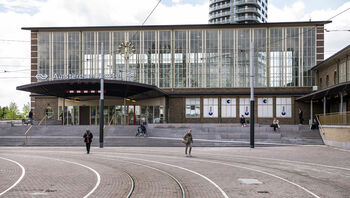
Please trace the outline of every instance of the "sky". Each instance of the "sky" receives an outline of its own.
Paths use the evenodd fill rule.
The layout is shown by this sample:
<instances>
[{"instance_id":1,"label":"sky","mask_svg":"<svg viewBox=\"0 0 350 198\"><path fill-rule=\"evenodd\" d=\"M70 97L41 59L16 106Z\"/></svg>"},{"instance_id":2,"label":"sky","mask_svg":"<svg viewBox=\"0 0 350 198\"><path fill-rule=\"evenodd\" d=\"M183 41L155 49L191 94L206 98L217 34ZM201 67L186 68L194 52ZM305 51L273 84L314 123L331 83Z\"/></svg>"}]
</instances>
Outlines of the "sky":
<instances>
[{"instance_id":1,"label":"sky","mask_svg":"<svg viewBox=\"0 0 350 198\"><path fill-rule=\"evenodd\" d=\"M6 106L15 101L21 111L23 106L30 101L29 93L20 91L16 91L16 87L22 85L30 83L30 31L21 30L21 27L72 26L98 26L141 25L150 12L158 2L158 0L42 0L0 0L0 106ZM268 0L268 22L303 21L314 21L327 20L333 16L350 7L350 1L340 0ZM204 24L208 23L209 0L162 0L159 5L144 25L177 24ZM325 56L328 57L350 44L350 31L331 31L325 33ZM332 23L325 26L327 30L350 30L350 9L348 11L332 19Z\"/></svg>"}]
</instances>

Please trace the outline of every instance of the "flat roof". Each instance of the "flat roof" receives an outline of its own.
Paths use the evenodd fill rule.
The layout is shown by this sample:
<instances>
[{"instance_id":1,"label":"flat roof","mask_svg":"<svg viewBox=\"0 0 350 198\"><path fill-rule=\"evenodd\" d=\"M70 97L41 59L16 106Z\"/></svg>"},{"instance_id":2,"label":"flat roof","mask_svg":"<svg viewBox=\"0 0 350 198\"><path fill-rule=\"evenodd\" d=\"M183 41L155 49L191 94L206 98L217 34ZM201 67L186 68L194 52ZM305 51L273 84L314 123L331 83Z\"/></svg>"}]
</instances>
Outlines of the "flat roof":
<instances>
[{"instance_id":1,"label":"flat roof","mask_svg":"<svg viewBox=\"0 0 350 198\"><path fill-rule=\"evenodd\" d=\"M302 21L300 22L281 22L265 23L243 24L193 24L171 25L148 25L140 26L142 25L134 26L87 26L65 27L22 27L21 30L30 30L34 31L45 30L83 30L106 30L110 29L123 30L131 30L136 29L134 30L145 29L186 29L191 28L195 29L214 28L239 28L264 27L287 26L299 26L318 25L322 25L327 24L333 21Z\"/></svg>"},{"instance_id":2,"label":"flat roof","mask_svg":"<svg viewBox=\"0 0 350 198\"><path fill-rule=\"evenodd\" d=\"M315 66L310 69L314 70L317 69L330 63L331 63L342 56L349 52L350 52L350 45L349 45L337 52L333 55L325 60L321 62Z\"/></svg>"}]
</instances>

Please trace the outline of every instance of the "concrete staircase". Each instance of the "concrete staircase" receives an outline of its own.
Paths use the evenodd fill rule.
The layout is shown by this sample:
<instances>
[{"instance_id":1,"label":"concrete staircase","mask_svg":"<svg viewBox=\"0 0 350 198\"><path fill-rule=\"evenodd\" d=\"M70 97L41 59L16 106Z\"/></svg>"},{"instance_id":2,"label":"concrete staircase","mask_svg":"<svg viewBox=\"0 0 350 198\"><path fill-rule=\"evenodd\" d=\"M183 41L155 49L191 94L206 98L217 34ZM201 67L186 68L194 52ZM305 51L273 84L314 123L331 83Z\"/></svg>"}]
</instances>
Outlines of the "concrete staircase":
<instances>
[{"instance_id":1,"label":"concrete staircase","mask_svg":"<svg viewBox=\"0 0 350 198\"><path fill-rule=\"evenodd\" d=\"M194 139L195 146L249 146L250 131L250 127L241 127L237 124L151 124L147 126L148 137L135 137L138 126L114 126L106 127L104 143L105 146L183 146L180 140L189 128L191 128ZM91 130L94 135L93 145L99 146L99 126L71 126L53 125L41 126L39 135L39 129L35 124L32 129L33 136L28 142L27 146L84 146L82 136L86 129ZM308 125L283 125L275 133L269 125L255 125L255 141L257 145L268 146L290 144L323 144L321 137L318 130L310 130ZM29 126L24 125L12 126L0 126L0 146L25 146L25 138L24 133Z\"/></svg>"}]
</instances>

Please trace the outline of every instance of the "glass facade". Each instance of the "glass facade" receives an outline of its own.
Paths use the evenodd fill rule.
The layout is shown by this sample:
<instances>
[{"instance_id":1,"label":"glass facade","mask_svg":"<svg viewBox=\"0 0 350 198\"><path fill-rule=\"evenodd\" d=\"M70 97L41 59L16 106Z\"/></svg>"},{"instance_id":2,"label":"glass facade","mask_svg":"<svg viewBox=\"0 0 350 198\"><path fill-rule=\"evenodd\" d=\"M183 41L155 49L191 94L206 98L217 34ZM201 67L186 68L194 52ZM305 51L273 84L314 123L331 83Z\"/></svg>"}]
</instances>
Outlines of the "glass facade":
<instances>
[{"instance_id":1,"label":"glass facade","mask_svg":"<svg viewBox=\"0 0 350 198\"><path fill-rule=\"evenodd\" d=\"M238 28L166 30L114 31L96 31L38 32L38 73L48 77L38 79L39 81L52 80L86 78L98 78L101 71L101 43L104 44L104 57L105 78L110 79L131 81L153 85L163 88L244 88L250 86L249 73L250 57L253 57L255 68L255 77L256 87L301 87L314 85L314 75L310 69L316 64L315 26L306 26L304 27L292 27ZM251 51L250 46L254 40L254 51ZM128 44L127 48L122 46Z\"/></svg>"}]
</instances>

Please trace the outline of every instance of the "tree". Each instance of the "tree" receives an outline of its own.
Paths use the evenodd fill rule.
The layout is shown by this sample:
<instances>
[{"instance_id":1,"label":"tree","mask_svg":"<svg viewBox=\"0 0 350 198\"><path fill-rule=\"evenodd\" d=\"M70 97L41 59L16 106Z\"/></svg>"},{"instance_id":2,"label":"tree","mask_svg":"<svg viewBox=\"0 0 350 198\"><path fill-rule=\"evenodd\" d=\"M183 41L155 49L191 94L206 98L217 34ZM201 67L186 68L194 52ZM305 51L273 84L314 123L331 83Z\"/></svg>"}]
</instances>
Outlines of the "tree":
<instances>
[{"instance_id":1,"label":"tree","mask_svg":"<svg viewBox=\"0 0 350 198\"><path fill-rule=\"evenodd\" d=\"M23 114L25 118L29 118L28 117L30 111L30 107L29 102L26 104L25 103L23 107L22 111L23 109Z\"/></svg>"},{"instance_id":2,"label":"tree","mask_svg":"<svg viewBox=\"0 0 350 198\"><path fill-rule=\"evenodd\" d=\"M19 111L16 103L15 102L11 102L6 112L5 118L10 119L16 119L22 117L19 115Z\"/></svg>"}]
</instances>

